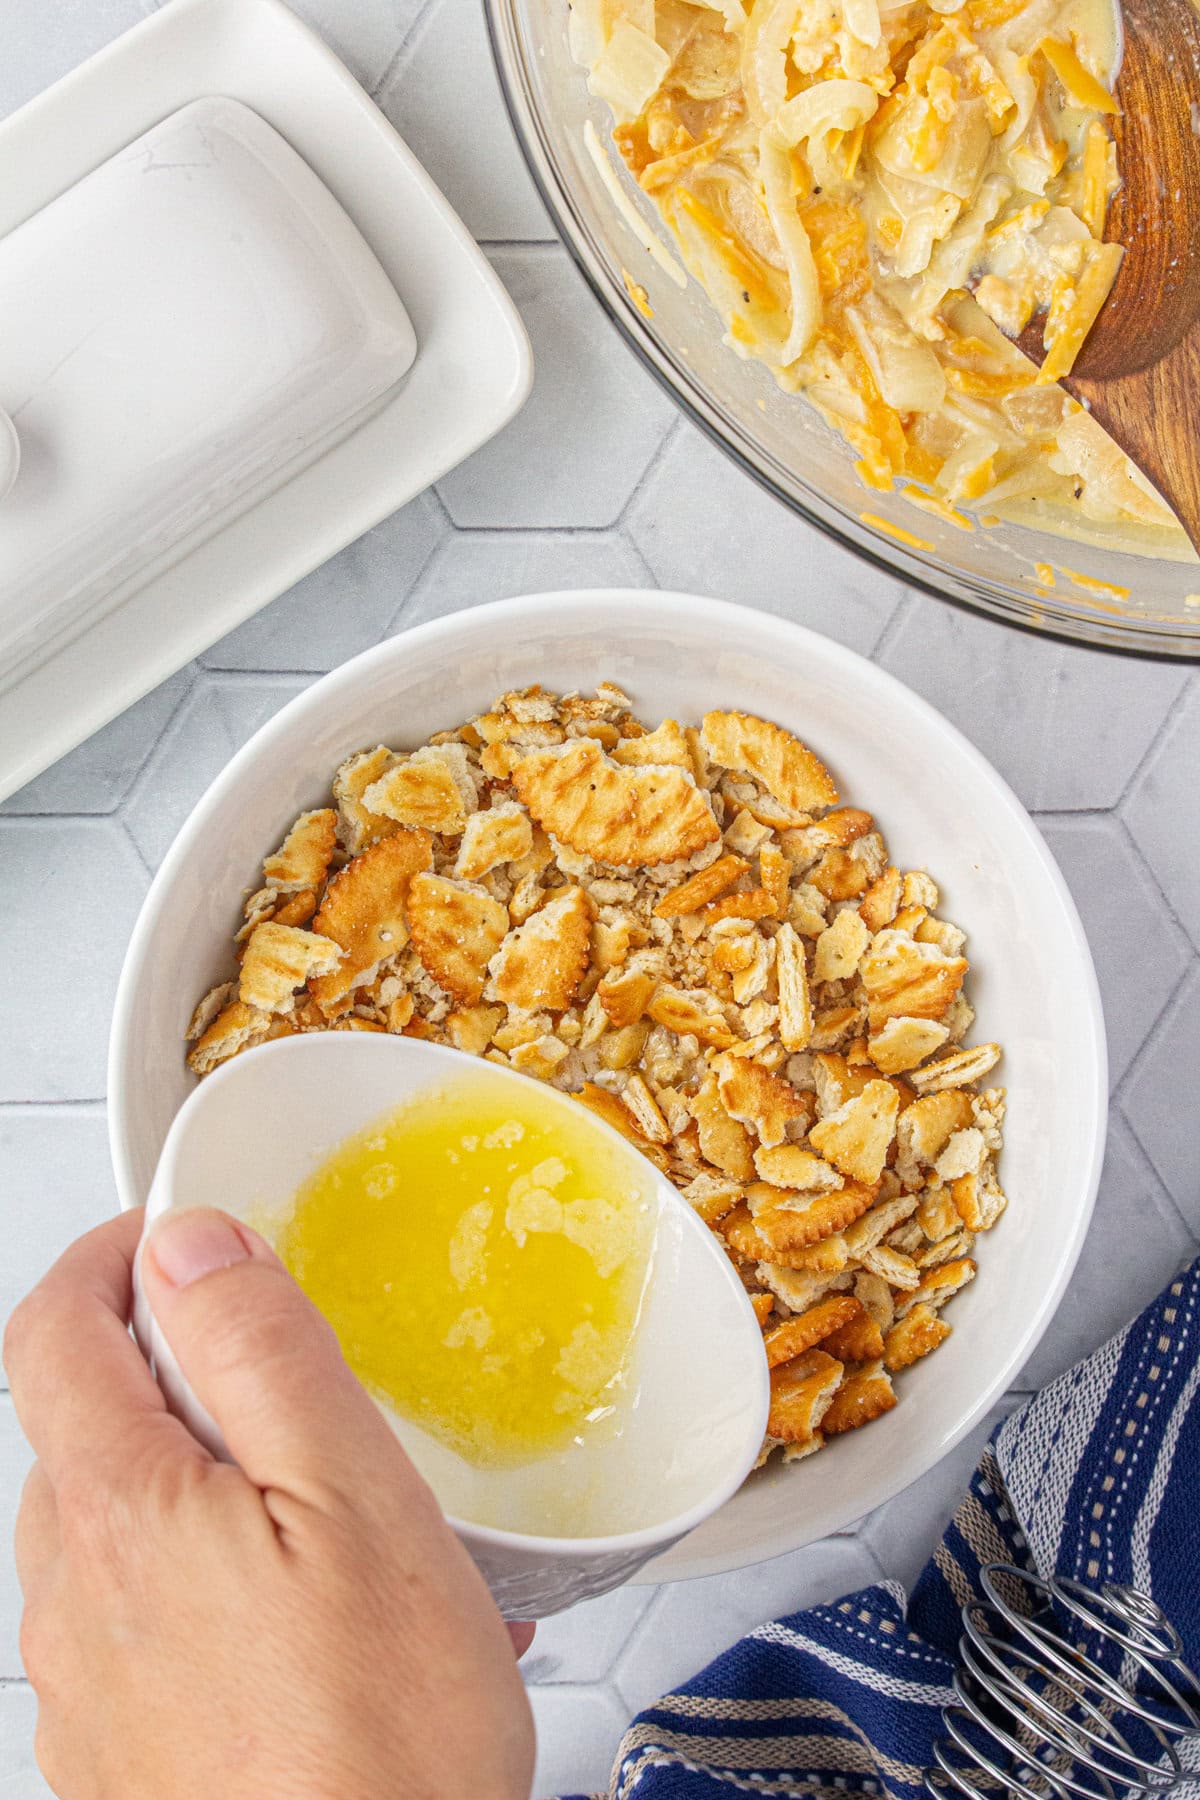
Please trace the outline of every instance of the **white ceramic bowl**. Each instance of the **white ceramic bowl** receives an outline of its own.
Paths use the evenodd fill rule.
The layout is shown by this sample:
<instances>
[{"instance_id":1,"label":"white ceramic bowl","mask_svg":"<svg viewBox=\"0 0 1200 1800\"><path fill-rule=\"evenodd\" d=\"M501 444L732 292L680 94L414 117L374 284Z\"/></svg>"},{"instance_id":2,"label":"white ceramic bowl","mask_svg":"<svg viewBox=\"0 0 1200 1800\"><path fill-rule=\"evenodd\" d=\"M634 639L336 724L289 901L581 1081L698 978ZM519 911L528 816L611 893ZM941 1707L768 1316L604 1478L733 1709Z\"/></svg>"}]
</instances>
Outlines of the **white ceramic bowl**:
<instances>
[{"instance_id":1,"label":"white ceramic bowl","mask_svg":"<svg viewBox=\"0 0 1200 1800\"><path fill-rule=\"evenodd\" d=\"M761 1338L747 1295L720 1243L666 1180L606 1123L583 1114L600 1156L618 1159L632 1192L641 1192L654 1210L650 1284L640 1314L628 1391L637 1404L624 1406L619 1432L593 1435L515 1469L479 1469L382 1404L383 1413L436 1494L509 1619L538 1618L619 1585L726 1502L754 1465L766 1430L769 1386ZM295 1191L339 1144L402 1106L435 1107L465 1079L502 1103L536 1084L524 1076L444 1047L404 1037L329 1032L280 1041L227 1063L193 1091L171 1125L147 1204L147 1227L166 1210L216 1205L272 1236L289 1215ZM199 1402L150 1308L140 1279L140 1253L135 1274L134 1330L173 1406L197 1437L219 1456L229 1455L218 1426ZM549 1089L550 1104L580 1130L580 1108L568 1097ZM706 1321L701 1338L691 1330L697 1311ZM555 1514L572 1528L552 1530Z\"/></svg>"},{"instance_id":2,"label":"white ceramic bowl","mask_svg":"<svg viewBox=\"0 0 1200 1800\"><path fill-rule=\"evenodd\" d=\"M846 797L876 813L895 862L929 869L941 886L946 914L969 932L970 992L983 1034L1004 1044L1009 1113L1001 1172L1011 1206L979 1248L980 1276L951 1309L955 1335L937 1355L904 1374L900 1405L883 1419L797 1466L770 1465L681 1543L645 1567L641 1580L705 1575L770 1558L848 1525L930 1469L1010 1385L1051 1318L1073 1269L1094 1204L1106 1134L1106 1051L1097 982L1077 912L1045 844L1020 803L977 751L922 700L862 658L814 633L753 611L687 595L607 589L512 599L419 626L354 659L293 700L236 755L196 807L163 862L135 928L118 992L109 1059L109 1118L116 1179L124 1206L144 1202L172 1119L194 1084L183 1063L183 1034L195 999L230 970L230 941L245 891L300 809L324 803L334 766L355 750L381 741L410 746L486 707L500 691L537 680L560 691L615 679L643 714L693 720L714 705L754 711L796 729L830 765Z\"/></svg>"}]
</instances>

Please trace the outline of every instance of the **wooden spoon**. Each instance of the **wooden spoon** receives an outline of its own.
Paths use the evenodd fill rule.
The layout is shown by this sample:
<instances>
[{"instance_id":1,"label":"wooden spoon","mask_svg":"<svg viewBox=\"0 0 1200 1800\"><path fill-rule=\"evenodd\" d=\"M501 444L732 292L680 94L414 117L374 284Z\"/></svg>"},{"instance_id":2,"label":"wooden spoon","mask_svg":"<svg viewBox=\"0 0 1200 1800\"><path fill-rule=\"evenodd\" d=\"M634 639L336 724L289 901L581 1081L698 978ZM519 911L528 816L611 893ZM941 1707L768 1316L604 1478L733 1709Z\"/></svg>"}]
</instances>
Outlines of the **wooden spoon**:
<instances>
[{"instance_id":1,"label":"wooden spoon","mask_svg":"<svg viewBox=\"0 0 1200 1800\"><path fill-rule=\"evenodd\" d=\"M1105 236L1126 248L1115 285L1063 387L1081 402L1170 503L1193 544L1200 551L1200 13L1192 0L1123 0L1125 47L1116 92L1123 111L1113 122L1122 186L1112 202ZM1046 355L1041 339L1042 320L1033 320L1016 342L1039 366Z\"/></svg>"}]
</instances>

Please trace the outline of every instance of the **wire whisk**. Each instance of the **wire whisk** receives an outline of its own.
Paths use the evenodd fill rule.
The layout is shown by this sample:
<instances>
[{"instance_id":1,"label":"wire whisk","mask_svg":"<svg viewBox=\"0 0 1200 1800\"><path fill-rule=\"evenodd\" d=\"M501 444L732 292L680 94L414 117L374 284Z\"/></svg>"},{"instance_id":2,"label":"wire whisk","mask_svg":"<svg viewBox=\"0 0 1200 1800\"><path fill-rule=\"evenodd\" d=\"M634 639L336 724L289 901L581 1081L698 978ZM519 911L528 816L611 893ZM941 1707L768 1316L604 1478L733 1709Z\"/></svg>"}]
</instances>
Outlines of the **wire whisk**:
<instances>
[{"instance_id":1,"label":"wire whisk","mask_svg":"<svg viewBox=\"0 0 1200 1800\"><path fill-rule=\"evenodd\" d=\"M1028 1800L1161 1800L1189 1775L1180 1758L1180 1746L1200 1731L1200 1683L1183 1659L1183 1641L1159 1607L1140 1590L1111 1583L1096 1591L1068 1578L1045 1578L1009 1563L993 1562L981 1571L983 1598L964 1605L959 1668L953 1682L957 1701L942 1711L946 1736L934 1746L936 1765L925 1772L925 1789L932 1800L946 1800L956 1792L974 1800L993 1800L1010 1793ZM1083 1644L1115 1650L1120 1674L1110 1672Z\"/></svg>"}]
</instances>

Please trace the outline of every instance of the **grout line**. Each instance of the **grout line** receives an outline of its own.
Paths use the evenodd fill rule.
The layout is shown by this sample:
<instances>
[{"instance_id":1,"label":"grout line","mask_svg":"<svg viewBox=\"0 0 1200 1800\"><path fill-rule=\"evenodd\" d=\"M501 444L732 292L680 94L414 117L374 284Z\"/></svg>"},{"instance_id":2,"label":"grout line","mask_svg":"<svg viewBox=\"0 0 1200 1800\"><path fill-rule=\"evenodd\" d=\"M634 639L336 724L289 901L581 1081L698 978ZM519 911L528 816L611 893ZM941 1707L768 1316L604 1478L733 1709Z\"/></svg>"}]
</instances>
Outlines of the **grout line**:
<instances>
[{"instance_id":1,"label":"grout line","mask_svg":"<svg viewBox=\"0 0 1200 1800\"><path fill-rule=\"evenodd\" d=\"M896 602L884 623L869 654L869 660L881 666L881 658L888 653L907 620L913 613L918 596L915 591L901 583Z\"/></svg>"},{"instance_id":2,"label":"grout line","mask_svg":"<svg viewBox=\"0 0 1200 1800\"><path fill-rule=\"evenodd\" d=\"M1200 955L1200 947L1194 946L1190 932L1179 915L1172 901L1165 891L1154 866L1144 854L1125 817L1117 812L1117 826L1124 838L1137 864L1146 872L1170 920L1178 930L1190 952Z\"/></svg>"},{"instance_id":3,"label":"grout line","mask_svg":"<svg viewBox=\"0 0 1200 1800\"><path fill-rule=\"evenodd\" d=\"M1116 804L1119 809L1130 796L1165 740L1175 721L1178 712L1190 697L1189 686L1195 686L1186 672L1183 681L1167 706L1146 750L1136 764L1122 788Z\"/></svg>"},{"instance_id":4,"label":"grout line","mask_svg":"<svg viewBox=\"0 0 1200 1800\"><path fill-rule=\"evenodd\" d=\"M1200 958L1193 956L1189 968L1166 999L1120 1079L1111 1092L1110 1103L1119 1105L1123 1116L1138 1144L1152 1163L1153 1159L1145 1145L1134 1121L1134 1115L1125 1106L1126 1090L1130 1087L1151 1047L1151 1042L1159 1037L1161 1028L1170 1022L1176 1010L1182 1011L1184 999L1192 986L1200 984Z\"/></svg>"},{"instance_id":5,"label":"grout line","mask_svg":"<svg viewBox=\"0 0 1200 1800\"><path fill-rule=\"evenodd\" d=\"M1132 1144L1133 1159L1144 1165L1143 1170L1161 1203L1165 1204L1180 1225L1193 1248L1200 1249L1200 1234L1182 1211L1154 1164L1134 1126L1133 1121L1122 1105L1114 1101L1111 1107L1111 1116L1115 1118L1117 1129L1125 1131Z\"/></svg>"},{"instance_id":6,"label":"grout line","mask_svg":"<svg viewBox=\"0 0 1200 1800\"><path fill-rule=\"evenodd\" d=\"M1051 820L1088 817L1103 818L1113 815L1116 809L1115 805L1106 807L1045 807L1031 806L1029 810L1032 817L1036 820L1044 819Z\"/></svg>"},{"instance_id":7,"label":"grout line","mask_svg":"<svg viewBox=\"0 0 1200 1800\"><path fill-rule=\"evenodd\" d=\"M435 9L430 0L425 0L403 27L396 47L380 76L368 91L371 99L382 106L380 97L393 81L419 33L419 29Z\"/></svg>"},{"instance_id":8,"label":"grout line","mask_svg":"<svg viewBox=\"0 0 1200 1800\"><path fill-rule=\"evenodd\" d=\"M69 1110L81 1116L103 1116L107 1103L106 1097L90 1097L86 1098L0 1099L0 1115L18 1116L25 1114L36 1115L49 1110Z\"/></svg>"},{"instance_id":9,"label":"grout line","mask_svg":"<svg viewBox=\"0 0 1200 1800\"><path fill-rule=\"evenodd\" d=\"M671 420L614 520L604 529L621 531L626 529L631 514L641 498L651 478L684 430L685 421L681 415ZM632 528L628 531L633 538Z\"/></svg>"}]
</instances>

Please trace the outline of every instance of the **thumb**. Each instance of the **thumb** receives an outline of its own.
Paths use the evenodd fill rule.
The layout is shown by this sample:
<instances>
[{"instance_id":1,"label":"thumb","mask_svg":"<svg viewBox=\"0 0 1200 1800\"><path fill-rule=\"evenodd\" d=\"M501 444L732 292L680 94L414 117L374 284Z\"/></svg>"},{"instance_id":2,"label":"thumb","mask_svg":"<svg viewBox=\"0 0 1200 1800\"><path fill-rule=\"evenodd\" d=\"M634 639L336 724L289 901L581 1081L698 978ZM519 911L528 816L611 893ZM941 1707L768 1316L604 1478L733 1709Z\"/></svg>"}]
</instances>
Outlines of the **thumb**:
<instances>
[{"instance_id":1,"label":"thumb","mask_svg":"<svg viewBox=\"0 0 1200 1800\"><path fill-rule=\"evenodd\" d=\"M216 1210L198 1208L165 1213L150 1230L142 1253L141 1276L148 1302L196 1396L217 1423L234 1458L256 1486L299 1490L311 1483L337 1487L366 1457L406 1465L414 1482L418 1479L381 1415L346 1365L334 1333L263 1239L249 1227Z\"/></svg>"}]
</instances>

